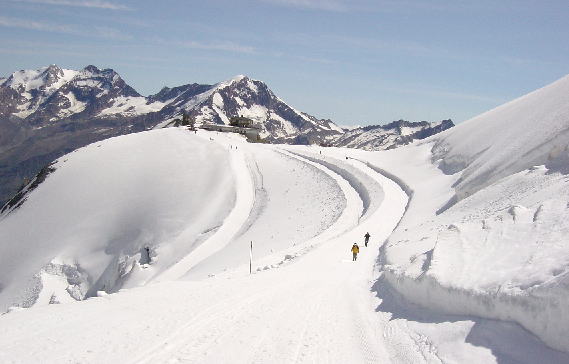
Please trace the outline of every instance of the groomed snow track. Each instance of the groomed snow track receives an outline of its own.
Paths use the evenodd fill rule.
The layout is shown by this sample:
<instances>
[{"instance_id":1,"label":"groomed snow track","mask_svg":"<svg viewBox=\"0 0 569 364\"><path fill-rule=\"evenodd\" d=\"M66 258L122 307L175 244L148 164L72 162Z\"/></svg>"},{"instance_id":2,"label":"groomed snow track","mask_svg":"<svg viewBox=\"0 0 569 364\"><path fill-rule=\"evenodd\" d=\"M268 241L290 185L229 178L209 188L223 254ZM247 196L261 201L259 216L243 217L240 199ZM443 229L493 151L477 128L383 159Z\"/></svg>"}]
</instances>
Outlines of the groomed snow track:
<instances>
[{"instance_id":1,"label":"groomed snow track","mask_svg":"<svg viewBox=\"0 0 569 364\"><path fill-rule=\"evenodd\" d=\"M373 268L378 249L401 218L407 202L405 194L397 185L356 160L343 161L309 154L279 150L284 157L297 159L318 169L330 176L338 183L347 201L346 206L336 221L323 232L287 252L296 262L292 264L281 264L283 253L263 259L261 265L280 269L269 269L258 271L251 277L236 278L243 287L239 299L229 294L226 299L219 299L210 307L202 309L174 332L136 356L132 363L173 362L217 363L230 362L254 363L329 362L356 362L375 363L389 357L383 337L383 328L389 320L375 314L372 290L374 275ZM368 250L363 246L358 263L351 262L350 249L352 242L360 242L366 231L370 232L373 238Z\"/></svg>"},{"instance_id":2,"label":"groomed snow track","mask_svg":"<svg viewBox=\"0 0 569 364\"><path fill-rule=\"evenodd\" d=\"M487 362L531 362L541 358L546 362L567 362L564 354L547 350L532 336L515 325L467 317L447 316L414 306L401 298L383 279L377 259L382 245L396 227L408 207L408 191L363 159L347 158L339 150L245 144L237 139L217 135L214 142L231 147L231 167L234 174L237 193L232 209L223 222L199 247L144 286L71 304L54 305L13 312L2 317L0 362L11 363L45 362L123 363L396 363ZM345 201L321 231L284 249L254 257L254 272L250 275L247 263L220 270L215 263L256 228L265 221L263 216L275 210L265 164L260 163L260 153L270 153L305 166L318 175L335 183L340 194L328 197ZM352 262L350 249L353 242L359 242L361 251L357 262ZM368 231L371 235L369 247L363 247L363 236ZM201 275L208 268L215 270L204 278L194 273L197 266ZM33 331L20 322L39 323ZM313 179L312 184L322 183L322 179ZM536 358L531 352L539 352L541 356Z\"/></svg>"}]
</instances>

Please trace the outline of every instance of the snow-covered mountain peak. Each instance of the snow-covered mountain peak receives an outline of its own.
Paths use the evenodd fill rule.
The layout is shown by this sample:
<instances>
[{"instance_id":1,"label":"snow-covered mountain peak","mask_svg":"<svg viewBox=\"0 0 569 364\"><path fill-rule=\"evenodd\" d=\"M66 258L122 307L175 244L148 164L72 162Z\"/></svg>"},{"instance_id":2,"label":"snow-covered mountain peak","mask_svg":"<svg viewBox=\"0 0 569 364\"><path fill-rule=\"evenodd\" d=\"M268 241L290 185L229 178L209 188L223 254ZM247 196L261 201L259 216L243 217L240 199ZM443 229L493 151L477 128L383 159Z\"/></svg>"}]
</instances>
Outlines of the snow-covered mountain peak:
<instances>
[{"instance_id":1,"label":"snow-covered mountain peak","mask_svg":"<svg viewBox=\"0 0 569 364\"><path fill-rule=\"evenodd\" d=\"M101 71L94 66L88 66L79 71L78 76L78 78L90 78L100 76Z\"/></svg>"},{"instance_id":2,"label":"snow-covered mountain peak","mask_svg":"<svg viewBox=\"0 0 569 364\"><path fill-rule=\"evenodd\" d=\"M45 89L56 89L72 79L77 75L77 71L63 69L54 64L49 66L40 68L36 70L21 70L13 73L6 81L4 86L9 86L15 90L22 92L28 92L32 90Z\"/></svg>"},{"instance_id":3,"label":"snow-covered mountain peak","mask_svg":"<svg viewBox=\"0 0 569 364\"><path fill-rule=\"evenodd\" d=\"M237 75L230 79L230 80L234 81L238 81L237 82L249 77L245 76L247 75L240 74L238 75Z\"/></svg>"},{"instance_id":4,"label":"snow-covered mountain peak","mask_svg":"<svg viewBox=\"0 0 569 364\"><path fill-rule=\"evenodd\" d=\"M93 65L89 65L82 70L78 72L77 80L86 80L91 81L86 84L82 83L81 86L94 86L96 85L92 82L96 82L98 86L107 89L111 88L111 87L124 89L129 95L125 96L141 96L141 95L125 83L123 79L112 69L100 69Z\"/></svg>"},{"instance_id":5,"label":"snow-covered mountain peak","mask_svg":"<svg viewBox=\"0 0 569 364\"><path fill-rule=\"evenodd\" d=\"M168 97L176 97L163 110L165 124L179 118L182 112L187 112L195 119L198 125L203 123L228 124L231 117L240 116L252 119L261 129L261 137L272 141L301 143L320 142L333 135L339 134L343 131L329 120L321 120L293 108L285 103L272 92L264 82L252 79L244 75L239 75L211 86L203 85L199 87L188 85L186 90L163 89L159 93L148 98L165 102Z\"/></svg>"},{"instance_id":6,"label":"snow-covered mountain peak","mask_svg":"<svg viewBox=\"0 0 569 364\"><path fill-rule=\"evenodd\" d=\"M249 79L247 76L243 75L237 75L227 80L220 82L214 86L214 88L219 89L220 89L232 86L233 84L240 83L244 81L248 81Z\"/></svg>"}]
</instances>

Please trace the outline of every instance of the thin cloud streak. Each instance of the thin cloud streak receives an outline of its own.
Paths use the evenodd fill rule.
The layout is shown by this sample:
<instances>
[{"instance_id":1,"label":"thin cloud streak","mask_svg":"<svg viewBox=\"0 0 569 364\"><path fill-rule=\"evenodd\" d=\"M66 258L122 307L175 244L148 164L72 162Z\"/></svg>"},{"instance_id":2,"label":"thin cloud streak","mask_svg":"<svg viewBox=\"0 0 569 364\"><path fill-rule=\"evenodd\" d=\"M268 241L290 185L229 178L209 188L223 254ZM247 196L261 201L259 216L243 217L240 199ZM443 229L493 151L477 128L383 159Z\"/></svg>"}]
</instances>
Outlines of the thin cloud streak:
<instances>
[{"instance_id":1,"label":"thin cloud streak","mask_svg":"<svg viewBox=\"0 0 569 364\"><path fill-rule=\"evenodd\" d=\"M71 27L67 25L61 25L42 22L35 21L27 19L13 18L0 17L0 26L14 28L42 31L62 33L71 34L76 34L76 31Z\"/></svg>"},{"instance_id":2,"label":"thin cloud streak","mask_svg":"<svg viewBox=\"0 0 569 364\"><path fill-rule=\"evenodd\" d=\"M103 38L109 39L120 40L129 40L133 39L133 37L118 30L113 28L101 26L96 26L95 29L97 35Z\"/></svg>"},{"instance_id":3,"label":"thin cloud streak","mask_svg":"<svg viewBox=\"0 0 569 364\"><path fill-rule=\"evenodd\" d=\"M79 29L71 25L61 24L56 24L30 20L28 19L0 17L0 27L5 27L30 30L39 31L59 33L87 37L94 37L117 40L129 40L133 38L130 35L123 33L116 29L107 27L97 26L90 30Z\"/></svg>"},{"instance_id":4,"label":"thin cloud streak","mask_svg":"<svg viewBox=\"0 0 569 364\"><path fill-rule=\"evenodd\" d=\"M101 53L91 52L85 52L61 49L55 49L47 47L43 48L25 49L4 48L0 47L0 54L17 55L40 55L44 56L47 54L55 56L62 56L79 58L83 58L87 60L85 64L86 65L93 62L91 61L101 57ZM155 65L155 62L162 62L166 64L172 60L166 57L139 56L135 55L123 54L125 55L117 55L116 58L131 61L137 61L144 62L139 66L148 65ZM165 68L170 67L169 66L162 66ZM5 77L5 75L0 77Z\"/></svg>"},{"instance_id":5,"label":"thin cloud streak","mask_svg":"<svg viewBox=\"0 0 569 364\"><path fill-rule=\"evenodd\" d=\"M431 96L438 97L454 99L459 99L472 101L487 102L498 104L505 102L504 98L498 97L485 96L481 95L450 91L432 89L416 88L407 88L389 87L384 88L388 91L406 94L410 94Z\"/></svg>"},{"instance_id":6,"label":"thin cloud streak","mask_svg":"<svg viewBox=\"0 0 569 364\"><path fill-rule=\"evenodd\" d=\"M82 7L93 8L113 10L130 10L130 8L124 5L118 4L113 3L108 1L92 0L9 0L13 2L26 3L61 6Z\"/></svg>"},{"instance_id":7,"label":"thin cloud streak","mask_svg":"<svg viewBox=\"0 0 569 364\"><path fill-rule=\"evenodd\" d=\"M221 51L250 54L256 54L257 50L253 46L244 45L228 41L216 42L202 42L190 40L180 41L173 41L155 37L153 41L160 44L170 46L204 50Z\"/></svg>"},{"instance_id":8,"label":"thin cloud streak","mask_svg":"<svg viewBox=\"0 0 569 364\"><path fill-rule=\"evenodd\" d=\"M305 9L320 10L338 12L344 12L348 10L346 2L338 0L259 0L266 3L271 3L276 5L299 8Z\"/></svg>"}]
</instances>

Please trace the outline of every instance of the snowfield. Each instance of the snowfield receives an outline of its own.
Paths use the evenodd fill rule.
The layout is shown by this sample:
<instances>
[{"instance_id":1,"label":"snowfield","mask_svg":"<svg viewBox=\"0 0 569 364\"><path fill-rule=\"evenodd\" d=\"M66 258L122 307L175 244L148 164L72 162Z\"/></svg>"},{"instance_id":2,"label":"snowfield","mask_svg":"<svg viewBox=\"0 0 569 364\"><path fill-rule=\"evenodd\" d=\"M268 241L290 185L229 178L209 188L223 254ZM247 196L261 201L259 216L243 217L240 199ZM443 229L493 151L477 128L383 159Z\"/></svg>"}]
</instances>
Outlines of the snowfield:
<instances>
[{"instance_id":1,"label":"snowfield","mask_svg":"<svg viewBox=\"0 0 569 364\"><path fill-rule=\"evenodd\" d=\"M421 142L394 150L378 152L339 148L249 144L237 135L171 128L113 138L87 146L57 160L44 182L32 191L22 205L0 216L0 311L0 363L46 362L128 363L569 363L569 212L569 77L564 79ZM357 262L352 261L350 248L355 241L361 246ZM368 248L362 243L365 232L372 234Z\"/></svg>"}]
</instances>

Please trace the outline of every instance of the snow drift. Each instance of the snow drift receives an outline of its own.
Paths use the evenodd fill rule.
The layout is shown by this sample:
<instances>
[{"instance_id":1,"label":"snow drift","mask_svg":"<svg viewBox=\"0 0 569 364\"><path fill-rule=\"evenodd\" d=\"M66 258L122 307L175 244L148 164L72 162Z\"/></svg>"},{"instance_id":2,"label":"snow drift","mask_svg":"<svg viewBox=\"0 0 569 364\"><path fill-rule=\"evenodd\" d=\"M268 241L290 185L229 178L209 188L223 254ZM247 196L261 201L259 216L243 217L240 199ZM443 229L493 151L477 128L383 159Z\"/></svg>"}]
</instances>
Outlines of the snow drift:
<instances>
[{"instance_id":1,"label":"snow drift","mask_svg":"<svg viewBox=\"0 0 569 364\"><path fill-rule=\"evenodd\" d=\"M248 247L251 240L256 242L255 255L259 258L284 250L318 235L336 222L347 203L334 179L302 160L277 151L272 146L248 145L240 136L170 128L127 135L95 143L64 156L52 164L42 183L31 182L26 191L0 216L0 311L16 304L21 307L85 299L103 291L110 293L156 280L176 279L182 276L205 277L233 268L248 261Z\"/></svg>"},{"instance_id":2,"label":"snow drift","mask_svg":"<svg viewBox=\"0 0 569 364\"><path fill-rule=\"evenodd\" d=\"M98 290L113 291L120 286L118 280L137 265L148 247L152 256L156 247L168 242L170 248L161 250L161 262L153 266L152 270L159 271L173 262L177 255L188 251L202 238L203 232L219 227L236 197L228 152L187 131L173 130L138 133L93 144L62 157L51 167L56 170L29 195L21 207L2 217L0 231L0 274L1 280L0 305L4 311L6 306L19 302L25 307L35 303L42 289L42 277L49 273L42 269L48 264L59 266L63 280L71 280L71 286L56 294L55 299L63 299L67 292L77 299L92 295ZM186 221L192 221L190 228Z\"/></svg>"},{"instance_id":3,"label":"snow drift","mask_svg":"<svg viewBox=\"0 0 569 364\"><path fill-rule=\"evenodd\" d=\"M552 171L569 172L569 75L553 83L469 120L460 125L432 138L436 141L433 152L433 160L440 160L439 166L445 173L452 174L462 171L461 176L455 186L457 201L505 177L536 165L545 165Z\"/></svg>"},{"instance_id":4,"label":"snow drift","mask_svg":"<svg viewBox=\"0 0 569 364\"><path fill-rule=\"evenodd\" d=\"M382 258L386 270L385 277L396 289L414 302L455 314L466 314L518 322L553 348L569 352L569 307L565 304L569 298L569 253L566 242L569 231L569 154L569 76L559 81L481 115L415 146L398 151L384 153L373 157L376 164L394 173L408 185L413 195L408 212L385 246ZM435 164L428 165L429 157Z\"/></svg>"}]
</instances>

